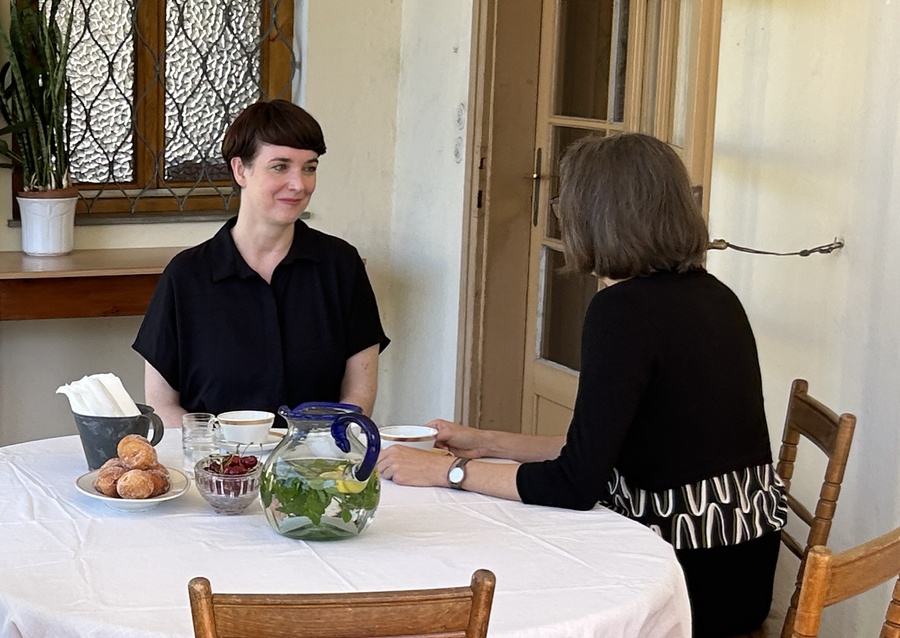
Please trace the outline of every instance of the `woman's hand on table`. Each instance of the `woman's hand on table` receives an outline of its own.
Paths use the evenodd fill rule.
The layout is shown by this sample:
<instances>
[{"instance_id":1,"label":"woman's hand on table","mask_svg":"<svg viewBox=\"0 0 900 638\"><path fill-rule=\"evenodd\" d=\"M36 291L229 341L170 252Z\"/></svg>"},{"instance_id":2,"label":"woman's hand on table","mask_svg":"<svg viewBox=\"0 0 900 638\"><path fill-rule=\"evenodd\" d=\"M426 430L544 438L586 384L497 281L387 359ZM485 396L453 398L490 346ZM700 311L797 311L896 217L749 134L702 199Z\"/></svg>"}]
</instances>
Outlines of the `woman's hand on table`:
<instances>
[{"instance_id":1,"label":"woman's hand on table","mask_svg":"<svg viewBox=\"0 0 900 638\"><path fill-rule=\"evenodd\" d=\"M383 478L404 485L425 487L430 486L449 487L448 473L456 457L478 459L487 457L511 459L518 462L502 462L473 461L467 465L461 487L465 490L512 500L521 500L517 486L517 474L520 462L556 458L565 441L565 437L540 437L472 428L441 419L437 419L426 424L437 429L436 448L449 451L453 456L396 445L391 446L381 452L376 468Z\"/></svg>"},{"instance_id":2,"label":"woman's hand on table","mask_svg":"<svg viewBox=\"0 0 900 638\"><path fill-rule=\"evenodd\" d=\"M381 452L376 466L381 477L398 484L419 487L449 487L448 473L456 458L452 456L434 451L426 451L401 445L392 445ZM465 490L512 500L520 500L516 483L516 475L519 467L519 463L474 461L467 465L462 487Z\"/></svg>"},{"instance_id":3,"label":"woman's hand on table","mask_svg":"<svg viewBox=\"0 0 900 638\"><path fill-rule=\"evenodd\" d=\"M438 448L446 450L458 457L474 459L488 456L487 431L480 430L441 419L436 419L425 424L438 430L435 445Z\"/></svg>"},{"instance_id":4,"label":"woman's hand on table","mask_svg":"<svg viewBox=\"0 0 900 638\"><path fill-rule=\"evenodd\" d=\"M381 451L376 466L380 476L401 485L424 487L434 486L439 487L449 486L447 476L451 465L455 459L451 456L431 451L426 451L401 445L393 445Z\"/></svg>"},{"instance_id":5,"label":"woman's hand on table","mask_svg":"<svg viewBox=\"0 0 900 638\"><path fill-rule=\"evenodd\" d=\"M426 424L437 429L436 447L447 450L456 456L470 459L489 458L510 459L521 463L551 460L558 457L566 441L566 435L554 436L526 435L514 432L476 429L441 419L436 419Z\"/></svg>"}]
</instances>

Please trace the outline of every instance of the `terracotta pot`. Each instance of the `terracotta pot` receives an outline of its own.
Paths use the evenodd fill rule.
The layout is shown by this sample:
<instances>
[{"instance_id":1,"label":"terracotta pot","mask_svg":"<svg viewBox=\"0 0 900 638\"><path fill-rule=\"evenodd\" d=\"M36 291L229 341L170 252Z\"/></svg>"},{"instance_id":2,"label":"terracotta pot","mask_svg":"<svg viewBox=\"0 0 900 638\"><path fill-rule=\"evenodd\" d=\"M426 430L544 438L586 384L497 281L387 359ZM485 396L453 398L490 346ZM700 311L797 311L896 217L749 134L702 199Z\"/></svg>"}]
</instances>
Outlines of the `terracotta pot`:
<instances>
[{"instance_id":1,"label":"terracotta pot","mask_svg":"<svg viewBox=\"0 0 900 638\"><path fill-rule=\"evenodd\" d=\"M76 189L71 188L52 191L20 192L17 196L20 212L22 235L22 249L26 254L36 256L48 256L65 255L73 250L75 208L78 200Z\"/></svg>"}]
</instances>

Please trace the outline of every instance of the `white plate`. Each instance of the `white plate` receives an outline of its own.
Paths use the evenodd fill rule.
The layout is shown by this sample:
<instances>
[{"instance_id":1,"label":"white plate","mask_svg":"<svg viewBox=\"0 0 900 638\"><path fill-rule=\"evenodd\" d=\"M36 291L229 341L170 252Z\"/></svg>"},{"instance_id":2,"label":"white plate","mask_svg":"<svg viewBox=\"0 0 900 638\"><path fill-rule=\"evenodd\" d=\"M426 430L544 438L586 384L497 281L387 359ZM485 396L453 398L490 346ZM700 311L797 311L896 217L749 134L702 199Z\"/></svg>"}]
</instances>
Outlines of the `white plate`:
<instances>
[{"instance_id":1,"label":"white plate","mask_svg":"<svg viewBox=\"0 0 900 638\"><path fill-rule=\"evenodd\" d=\"M239 445L241 455L267 453L274 449L283 439L284 433L280 431L270 431L267 441L262 444L246 444L223 440L218 441L221 453L236 453Z\"/></svg>"},{"instance_id":2,"label":"white plate","mask_svg":"<svg viewBox=\"0 0 900 638\"><path fill-rule=\"evenodd\" d=\"M145 499L126 499L109 497L97 491L93 486L99 470L92 471L79 477L76 481L76 486L79 491L86 496L100 500L110 508L122 511L144 511L157 507L160 503L177 498L186 492L190 484L189 479L180 471L167 467L170 477L170 490L166 493L156 497Z\"/></svg>"}]
</instances>

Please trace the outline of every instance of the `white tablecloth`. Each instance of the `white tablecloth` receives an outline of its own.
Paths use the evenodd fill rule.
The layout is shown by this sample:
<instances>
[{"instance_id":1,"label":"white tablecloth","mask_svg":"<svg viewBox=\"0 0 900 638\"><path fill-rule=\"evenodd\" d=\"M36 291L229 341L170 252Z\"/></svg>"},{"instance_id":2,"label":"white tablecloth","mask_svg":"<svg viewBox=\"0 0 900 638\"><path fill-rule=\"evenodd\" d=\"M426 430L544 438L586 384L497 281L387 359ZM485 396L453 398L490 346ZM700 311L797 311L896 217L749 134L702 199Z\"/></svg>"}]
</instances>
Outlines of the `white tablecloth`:
<instances>
[{"instance_id":1,"label":"white tablecloth","mask_svg":"<svg viewBox=\"0 0 900 638\"><path fill-rule=\"evenodd\" d=\"M381 502L372 525L357 539L307 543L280 537L270 528L257 502L241 516L216 515L192 486L187 494L146 512L117 512L75 490L75 479L88 470L77 437L63 437L0 448L0 637L188 637L193 635L186 584L194 575L210 578L214 592L333 592L457 586L467 584L473 570L487 567L498 576L489 634L493 638L612 637L684 638L690 636L690 613L684 580L671 547L642 526L599 507L587 513L525 505L447 489L406 488L383 481ZM180 431L168 430L158 448L163 464L180 469Z\"/></svg>"}]
</instances>

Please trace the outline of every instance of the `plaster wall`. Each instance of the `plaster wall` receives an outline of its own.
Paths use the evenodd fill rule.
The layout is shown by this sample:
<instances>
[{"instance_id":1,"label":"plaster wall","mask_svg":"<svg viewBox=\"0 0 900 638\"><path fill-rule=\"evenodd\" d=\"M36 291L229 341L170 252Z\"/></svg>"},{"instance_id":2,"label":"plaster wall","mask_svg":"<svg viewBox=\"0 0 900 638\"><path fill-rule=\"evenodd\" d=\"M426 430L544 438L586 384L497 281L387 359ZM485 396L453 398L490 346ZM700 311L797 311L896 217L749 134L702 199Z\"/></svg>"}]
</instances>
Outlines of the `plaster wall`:
<instances>
[{"instance_id":1,"label":"plaster wall","mask_svg":"<svg viewBox=\"0 0 900 638\"><path fill-rule=\"evenodd\" d=\"M390 389L378 399L391 421L414 423L438 417L449 419L454 417L465 172L465 142L467 124L472 6L470 0L431 2L405 0L403 7L397 138L390 241L392 268L388 296L394 307L385 311L396 339L382 369Z\"/></svg>"},{"instance_id":2,"label":"plaster wall","mask_svg":"<svg viewBox=\"0 0 900 638\"><path fill-rule=\"evenodd\" d=\"M895 64L900 54L900 7L897 3L844 0L727 0L724 5L710 222L712 235L736 244L783 252L824 244L842 236L847 247L828 256L792 257L753 256L731 251L710 253L709 269L734 289L744 303L758 340L773 449L778 447L791 379L801 376L809 381L811 394L840 412L855 412L859 421L829 544L839 551L900 526L900 494L897 415L900 411L896 380L900 374L900 290L895 282L899 256L892 248L900 239L900 178L897 159L900 136L900 88ZM879 591L828 610L821 636L832 637L876 635L890 595L883 586ZM813 500L822 481L823 461L800 470L794 486ZM798 562L783 559L778 576L776 600L783 601L792 589ZM818 452L800 448L804 465Z\"/></svg>"}]
</instances>

